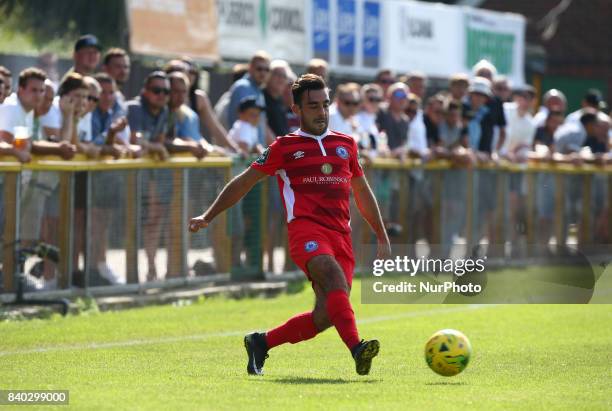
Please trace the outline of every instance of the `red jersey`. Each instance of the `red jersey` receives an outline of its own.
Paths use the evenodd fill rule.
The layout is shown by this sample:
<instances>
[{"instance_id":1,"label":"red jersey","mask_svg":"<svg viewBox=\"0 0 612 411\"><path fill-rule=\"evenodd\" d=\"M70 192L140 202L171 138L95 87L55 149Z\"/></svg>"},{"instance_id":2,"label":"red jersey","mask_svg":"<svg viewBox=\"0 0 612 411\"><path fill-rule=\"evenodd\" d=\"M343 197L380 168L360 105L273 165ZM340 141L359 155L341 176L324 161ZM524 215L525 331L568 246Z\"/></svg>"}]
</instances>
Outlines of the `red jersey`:
<instances>
[{"instance_id":1,"label":"red jersey","mask_svg":"<svg viewBox=\"0 0 612 411\"><path fill-rule=\"evenodd\" d=\"M308 220L343 233L350 233L350 202L351 178L363 176L363 172L358 160L358 150L356 142L352 137L332 131L326 131L322 136L316 136L297 130L296 132L277 138L251 166L269 175L276 174L286 213L288 223L297 220Z\"/></svg>"}]
</instances>

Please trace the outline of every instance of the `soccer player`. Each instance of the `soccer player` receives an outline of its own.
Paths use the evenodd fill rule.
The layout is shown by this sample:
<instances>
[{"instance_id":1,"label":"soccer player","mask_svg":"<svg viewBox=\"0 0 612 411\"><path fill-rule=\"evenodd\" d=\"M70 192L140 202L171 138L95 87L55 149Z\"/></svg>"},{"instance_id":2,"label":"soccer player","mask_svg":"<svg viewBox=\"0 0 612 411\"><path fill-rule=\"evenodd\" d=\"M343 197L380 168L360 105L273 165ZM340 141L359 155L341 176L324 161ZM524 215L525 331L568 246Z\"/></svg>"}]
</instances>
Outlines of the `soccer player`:
<instances>
[{"instance_id":1,"label":"soccer player","mask_svg":"<svg viewBox=\"0 0 612 411\"><path fill-rule=\"evenodd\" d=\"M300 120L300 129L293 133L277 138L249 168L229 182L206 212L190 220L189 228L193 233L208 226L216 216L236 203L259 181L267 176L276 175L287 216L290 256L305 273L312 283L316 298L314 309L291 318L285 323L264 333L252 333L245 336L244 341L248 356L247 370L249 374L261 375L269 350L284 343L296 343L310 339L333 325L352 354L358 375L369 374L372 360L379 352L379 341L360 339L349 297L353 277L354 261L350 232L349 194L352 189L359 211L377 234L378 258L388 258L391 252L389 242L377 204L358 161L357 143L349 136L328 130L330 98L323 78L313 74L305 74L291 85L295 104L291 107Z\"/></svg>"}]
</instances>

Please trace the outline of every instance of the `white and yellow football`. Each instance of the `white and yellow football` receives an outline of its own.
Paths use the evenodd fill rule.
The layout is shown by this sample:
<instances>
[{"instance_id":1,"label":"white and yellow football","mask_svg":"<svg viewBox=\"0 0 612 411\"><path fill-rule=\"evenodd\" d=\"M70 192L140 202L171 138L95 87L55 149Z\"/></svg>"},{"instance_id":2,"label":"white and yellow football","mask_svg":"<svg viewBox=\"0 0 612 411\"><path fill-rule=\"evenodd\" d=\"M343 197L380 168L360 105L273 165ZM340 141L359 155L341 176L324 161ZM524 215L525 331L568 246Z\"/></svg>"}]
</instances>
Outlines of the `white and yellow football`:
<instances>
[{"instance_id":1,"label":"white and yellow football","mask_svg":"<svg viewBox=\"0 0 612 411\"><path fill-rule=\"evenodd\" d=\"M456 330L450 329L445 329L437 332L428 339L425 348L425 359L430 368L439 375L446 376L453 376L458 374L464 370L468 364L472 353L471 345L467 337L462 333Z\"/></svg>"}]
</instances>

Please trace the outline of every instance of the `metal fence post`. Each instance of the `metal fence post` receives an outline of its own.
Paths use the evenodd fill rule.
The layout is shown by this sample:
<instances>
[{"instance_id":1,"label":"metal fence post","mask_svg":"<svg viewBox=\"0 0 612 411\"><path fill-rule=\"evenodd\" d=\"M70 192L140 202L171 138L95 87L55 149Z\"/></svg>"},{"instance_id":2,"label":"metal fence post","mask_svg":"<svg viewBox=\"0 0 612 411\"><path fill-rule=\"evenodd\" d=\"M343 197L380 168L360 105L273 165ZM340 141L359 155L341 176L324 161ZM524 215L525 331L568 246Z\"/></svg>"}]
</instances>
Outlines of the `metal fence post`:
<instances>
[{"instance_id":1,"label":"metal fence post","mask_svg":"<svg viewBox=\"0 0 612 411\"><path fill-rule=\"evenodd\" d=\"M17 250L21 245L17 243L20 231L20 206L21 176L19 172L8 172L4 174L4 211L3 256L3 287L5 292L12 292L15 290L17 269L18 269Z\"/></svg>"},{"instance_id":2,"label":"metal fence post","mask_svg":"<svg viewBox=\"0 0 612 411\"><path fill-rule=\"evenodd\" d=\"M566 245L566 228L564 223L565 205L565 175L561 173L557 173L555 177L555 234L557 247L561 247Z\"/></svg>"},{"instance_id":3,"label":"metal fence post","mask_svg":"<svg viewBox=\"0 0 612 411\"><path fill-rule=\"evenodd\" d=\"M608 199L607 203L608 211L608 219L607 217L608 223L607 238L608 244L612 244L612 173L609 173L608 178Z\"/></svg>"},{"instance_id":4,"label":"metal fence post","mask_svg":"<svg viewBox=\"0 0 612 411\"><path fill-rule=\"evenodd\" d=\"M90 281L92 262L94 265L96 261L92 261L92 236L96 234L92 232L92 171L87 171L85 175L86 179L85 189L86 189L85 198L84 221L85 225L84 244L84 288L87 289L90 285ZM105 239L101 239L101 241L105 241Z\"/></svg>"},{"instance_id":5,"label":"metal fence post","mask_svg":"<svg viewBox=\"0 0 612 411\"><path fill-rule=\"evenodd\" d=\"M219 253L217 257L222 261L217 261L216 267L218 272L223 273L230 273L232 263L231 259L232 253L232 238L230 234L230 225L229 212L224 212L217 217L212 225L212 242L215 244L227 244L227 251L224 253ZM230 164L223 170L223 187L232 179L232 165Z\"/></svg>"},{"instance_id":6,"label":"metal fence post","mask_svg":"<svg viewBox=\"0 0 612 411\"><path fill-rule=\"evenodd\" d=\"M528 247L527 248L527 256L533 256L533 246L536 244L535 233L536 206L535 201L536 193L535 195L536 186L535 182L536 176L534 172L527 172L526 175L527 190L526 209L526 234Z\"/></svg>"},{"instance_id":7,"label":"metal fence post","mask_svg":"<svg viewBox=\"0 0 612 411\"><path fill-rule=\"evenodd\" d=\"M127 283L132 284L140 283L139 282L138 252L140 244L141 198L140 170L131 170L127 172L126 197L126 222L125 220L126 228L125 234L126 236L126 269Z\"/></svg>"},{"instance_id":8,"label":"metal fence post","mask_svg":"<svg viewBox=\"0 0 612 411\"><path fill-rule=\"evenodd\" d=\"M507 170L496 169L497 179L496 177L497 183L495 221L495 241L497 244L492 243L491 239L489 239L489 248L494 250L495 254L501 258L505 258L505 249L506 241L508 208L507 205L507 196L509 173ZM516 227L511 227L511 230L516 230Z\"/></svg>"},{"instance_id":9,"label":"metal fence post","mask_svg":"<svg viewBox=\"0 0 612 411\"><path fill-rule=\"evenodd\" d=\"M186 188L184 174L184 169L176 169L172 170L173 184L173 196L170 208L170 217L169 238L167 242L168 268L167 273L167 277L185 277L187 273L185 270L186 264L184 260L186 255L186 246L185 233L186 225L186 213L185 209L186 201Z\"/></svg>"},{"instance_id":10,"label":"metal fence post","mask_svg":"<svg viewBox=\"0 0 612 411\"><path fill-rule=\"evenodd\" d=\"M474 220L474 196L475 178L477 177L477 173L473 168L469 168L466 173L466 208L465 206L466 214L465 230L466 246L467 250L466 251L467 255L471 255L472 249L475 245Z\"/></svg>"},{"instance_id":11,"label":"metal fence post","mask_svg":"<svg viewBox=\"0 0 612 411\"><path fill-rule=\"evenodd\" d=\"M400 179L399 206L399 223L402 228L400 239L402 246L406 246L409 238L410 220L410 206L409 202L410 198L410 181L409 176L410 170L403 168L398 170Z\"/></svg>"},{"instance_id":12,"label":"metal fence post","mask_svg":"<svg viewBox=\"0 0 612 411\"><path fill-rule=\"evenodd\" d=\"M583 179L581 209L582 213L579 234L579 242L580 246L587 245L592 239L592 231L591 227L592 221L591 215L592 211L592 174L586 173L582 176Z\"/></svg>"},{"instance_id":13,"label":"metal fence post","mask_svg":"<svg viewBox=\"0 0 612 411\"><path fill-rule=\"evenodd\" d=\"M441 243L442 235L442 197L442 171L437 170L433 172L434 174L433 194L432 211L432 242L436 247L440 247Z\"/></svg>"},{"instance_id":14,"label":"metal fence post","mask_svg":"<svg viewBox=\"0 0 612 411\"><path fill-rule=\"evenodd\" d=\"M59 239L60 249L59 268L58 287L63 289L68 288L71 284L72 275L73 241L74 209L74 173L67 171L60 172L60 201L59 228Z\"/></svg>"}]
</instances>

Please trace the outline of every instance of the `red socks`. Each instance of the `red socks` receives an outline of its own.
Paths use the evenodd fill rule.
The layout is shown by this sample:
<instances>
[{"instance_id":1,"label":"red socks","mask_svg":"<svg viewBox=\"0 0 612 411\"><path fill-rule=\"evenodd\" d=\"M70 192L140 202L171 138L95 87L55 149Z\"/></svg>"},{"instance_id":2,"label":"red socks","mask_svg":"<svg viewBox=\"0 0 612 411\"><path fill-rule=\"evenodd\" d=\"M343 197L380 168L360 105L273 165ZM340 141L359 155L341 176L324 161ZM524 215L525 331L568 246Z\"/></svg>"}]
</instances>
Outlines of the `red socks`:
<instances>
[{"instance_id":1,"label":"red socks","mask_svg":"<svg viewBox=\"0 0 612 411\"><path fill-rule=\"evenodd\" d=\"M328 316L343 341L350 350L358 344L360 340L356 325L354 313L351 306L348 294L343 290L333 290L327 294L326 307ZM294 344L314 337L320 332L316 329L311 312L307 312L294 316L282 325L267 332L265 337L268 349L272 348L285 343L290 343Z\"/></svg>"},{"instance_id":2,"label":"red socks","mask_svg":"<svg viewBox=\"0 0 612 411\"><path fill-rule=\"evenodd\" d=\"M284 324L267 332L266 335L266 341L268 349L288 342L293 344L316 337L318 331L315 326L311 312L307 312L305 313L299 314L291 318Z\"/></svg>"},{"instance_id":3,"label":"red socks","mask_svg":"<svg viewBox=\"0 0 612 411\"><path fill-rule=\"evenodd\" d=\"M343 290L331 290L327 295L326 307L329 319L336 329L341 338L349 349L350 350L358 344L359 344L360 340L356 325L354 313L351 306L348 294Z\"/></svg>"}]
</instances>

